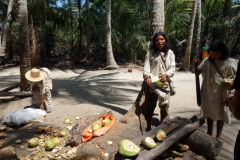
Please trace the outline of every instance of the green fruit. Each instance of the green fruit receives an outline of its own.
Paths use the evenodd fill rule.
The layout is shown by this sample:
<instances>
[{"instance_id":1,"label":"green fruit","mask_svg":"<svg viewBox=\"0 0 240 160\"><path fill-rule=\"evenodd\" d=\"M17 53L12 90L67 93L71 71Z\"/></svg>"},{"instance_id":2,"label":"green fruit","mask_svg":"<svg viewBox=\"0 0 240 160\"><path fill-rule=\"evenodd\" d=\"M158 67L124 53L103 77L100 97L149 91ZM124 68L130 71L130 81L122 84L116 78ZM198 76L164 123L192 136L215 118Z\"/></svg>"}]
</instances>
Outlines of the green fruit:
<instances>
[{"instance_id":1,"label":"green fruit","mask_svg":"<svg viewBox=\"0 0 240 160\"><path fill-rule=\"evenodd\" d=\"M148 137L144 138L141 142L141 144L146 148L150 149L156 147L156 144L152 138Z\"/></svg>"},{"instance_id":2,"label":"green fruit","mask_svg":"<svg viewBox=\"0 0 240 160\"><path fill-rule=\"evenodd\" d=\"M51 138L50 141L54 142L55 146L58 146L59 145L59 141L58 137L53 137L55 138Z\"/></svg>"},{"instance_id":3,"label":"green fruit","mask_svg":"<svg viewBox=\"0 0 240 160\"><path fill-rule=\"evenodd\" d=\"M155 137L158 141L162 141L166 138L166 134L164 130L160 129L155 133Z\"/></svg>"},{"instance_id":4,"label":"green fruit","mask_svg":"<svg viewBox=\"0 0 240 160\"><path fill-rule=\"evenodd\" d=\"M169 151L171 155L172 156L175 158L178 157L182 158L183 156L183 154L176 151L171 150Z\"/></svg>"},{"instance_id":5,"label":"green fruit","mask_svg":"<svg viewBox=\"0 0 240 160\"><path fill-rule=\"evenodd\" d=\"M52 150L55 146L55 143L54 142L50 140L51 141L47 141L45 144L45 150L48 151Z\"/></svg>"},{"instance_id":6,"label":"green fruit","mask_svg":"<svg viewBox=\"0 0 240 160\"><path fill-rule=\"evenodd\" d=\"M38 145L39 141L39 139L35 137L31 139L30 139L28 143L28 147L34 147Z\"/></svg>"},{"instance_id":7,"label":"green fruit","mask_svg":"<svg viewBox=\"0 0 240 160\"><path fill-rule=\"evenodd\" d=\"M0 139L3 139L7 137L7 136L6 132L0 132Z\"/></svg>"},{"instance_id":8,"label":"green fruit","mask_svg":"<svg viewBox=\"0 0 240 160\"><path fill-rule=\"evenodd\" d=\"M63 130L61 132L60 130L59 137L65 137L67 134L67 132Z\"/></svg>"},{"instance_id":9,"label":"green fruit","mask_svg":"<svg viewBox=\"0 0 240 160\"><path fill-rule=\"evenodd\" d=\"M165 83L166 82L161 82L159 78L157 81L153 82L151 82L159 87L163 87Z\"/></svg>"},{"instance_id":10,"label":"green fruit","mask_svg":"<svg viewBox=\"0 0 240 160\"><path fill-rule=\"evenodd\" d=\"M71 122L71 119L70 118L66 118L65 120L64 118L64 123L67 124Z\"/></svg>"},{"instance_id":11,"label":"green fruit","mask_svg":"<svg viewBox=\"0 0 240 160\"><path fill-rule=\"evenodd\" d=\"M169 156L169 153L167 149L166 151L165 151L159 155L159 157L164 158Z\"/></svg>"},{"instance_id":12,"label":"green fruit","mask_svg":"<svg viewBox=\"0 0 240 160\"><path fill-rule=\"evenodd\" d=\"M189 146L184 144L178 143L177 142L176 146L178 150L184 152L188 150L189 148Z\"/></svg>"},{"instance_id":13,"label":"green fruit","mask_svg":"<svg viewBox=\"0 0 240 160\"><path fill-rule=\"evenodd\" d=\"M102 120L102 126L105 126L107 124L111 121L110 119L106 118L107 119Z\"/></svg>"},{"instance_id":14,"label":"green fruit","mask_svg":"<svg viewBox=\"0 0 240 160\"><path fill-rule=\"evenodd\" d=\"M101 122L97 122L93 124L92 127L92 131L94 132L100 129L101 127L102 129L102 123Z\"/></svg>"},{"instance_id":15,"label":"green fruit","mask_svg":"<svg viewBox=\"0 0 240 160\"><path fill-rule=\"evenodd\" d=\"M231 89L234 81L233 79L226 78L222 80L221 83L221 87L225 88L226 89Z\"/></svg>"},{"instance_id":16,"label":"green fruit","mask_svg":"<svg viewBox=\"0 0 240 160\"><path fill-rule=\"evenodd\" d=\"M139 152L140 150L141 149L132 142L126 139L125 139L123 140L122 140L119 142L118 151L120 155L128 157L136 156Z\"/></svg>"}]
</instances>

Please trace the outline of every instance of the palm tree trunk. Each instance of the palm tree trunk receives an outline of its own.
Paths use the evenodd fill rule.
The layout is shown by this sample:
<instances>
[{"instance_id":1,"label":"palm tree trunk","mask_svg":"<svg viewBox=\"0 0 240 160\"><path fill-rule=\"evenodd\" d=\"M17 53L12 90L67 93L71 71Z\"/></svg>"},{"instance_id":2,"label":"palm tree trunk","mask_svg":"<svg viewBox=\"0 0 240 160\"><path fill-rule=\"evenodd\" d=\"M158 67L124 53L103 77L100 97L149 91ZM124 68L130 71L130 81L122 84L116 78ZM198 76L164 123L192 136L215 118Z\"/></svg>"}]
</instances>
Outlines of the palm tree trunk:
<instances>
[{"instance_id":1,"label":"palm tree trunk","mask_svg":"<svg viewBox=\"0 0 240 160\"><path fill-rule=\"evenodd\" d=\"M119 67L116 62L114 58L112 49L111 36L111 0L107 0L107 4L106 8L107 12L107 25L106 29L107 27L106 38L106 44L107 60L107 67L105 68L111 69L115 69L119 68Z\"/></svg>"},{"instance_id":2,"label":"palm tree trunk","mask_svg":"<svg viewBox=\"0 0 240 160\"><path fill-rule=\"evenodd\" d=\"M76 1L78 2L79 18L78 22L79 22L78 26L79 34L79 49L80 49L82 44L81 35L81 0Z\"/></svg>"},{"instance_id":3,"label":"palm tree trunk","mask_svg":"<svg viewBox=\"0 0 240 160\"><path fill-rule=\"evenodd\" d=\"M86 55L84 59L84 61L88 60L90 56L90 30L89 26L90 28L89 21L89 2L90 1L86 0L85 4L86 2L86 7L87 17L86 15L87 23L87 42Z\"/></svg>"},{"instance_id":4,"label":"palm tree trunk","mask_svg":"<svg viewBox=\"0 0 240 160\"><path fill-rule=\"evenodd\" d=\"M195 17L196 13L197 3L198 0L194 0L192 8L191 18L190 21L190 25L188 34L187 43L184 59L184 60L180 68L180 70L188 70L190 66L190 57L191 53L192 41L194 26Z\"/></svg>"},{"instance_id":5,"label":"palm tree trunk","mask_svg":"<svg viewBox=\"0 0 240 160\"><path fill-rule=\"evenodd\" d=\"M3 39L2 40L1 48L0 52L0 56L2 56L6 55L6 48L7 40L7 36L9 29L10 24L11 16L13 1L14 0L10 0L8 5L8 9L7 14L6 23L4 27Z\"/></svg>"},{"instance_id":6,"label":"palm tree trunk","mask_svg":"<svg viewBox=\"0 0 240 160\"><path fill-rule=\"evenodd\" d=\"M153 36L156 32L163 31L164 31L164 24L165 20L164 11L164 0L152 0L151 3L152 8L151 19L151 35Z\"/></svg>"},{"instance_id":7,"label":"palm tree trunk","mask_svg":"<svg viewBox=\"0 0 240 160\"><path fill-rule=\"evenodd\" d=\"M201 27L201 0L196 0L198 1L197 4L198 8L198 12L197 27L196 40L192 56L192 58L196 56L199 56L199 49L200 41Z\"/></svg>"},{"instance_id":8,"label":"palm tree trunk","mask_svg":"<svg viewBox=\"0 0 240 160\"><path fill-rule=\"evenodd\" d=\"M29 84L26 78L25 77L25 73L29 70L31 69L30 52L29 35L28 20L27 1L28 0L20 0L18 1L19 5L19 37L20 55L20 86L21 90L28 91L29 89Z\"/></svg>"}]
</instances>

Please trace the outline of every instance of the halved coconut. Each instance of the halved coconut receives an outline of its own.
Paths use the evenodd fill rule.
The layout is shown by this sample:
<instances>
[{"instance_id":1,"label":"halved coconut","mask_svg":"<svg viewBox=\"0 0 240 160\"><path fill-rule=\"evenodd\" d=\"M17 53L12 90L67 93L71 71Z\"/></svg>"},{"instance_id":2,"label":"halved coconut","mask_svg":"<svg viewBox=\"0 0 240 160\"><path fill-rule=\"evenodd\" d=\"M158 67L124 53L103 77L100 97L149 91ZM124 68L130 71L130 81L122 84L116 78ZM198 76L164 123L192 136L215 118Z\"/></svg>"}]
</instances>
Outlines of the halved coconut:
<instances>
[{"instance_id":1,"label":"halved coconut","mask_svg":"<svg viewBox=\"0 0 240 160\"><path fill-rule=\"evenodd\" d=\"M37 126L36 128L36 132L39 133L43 132L45 129L45 127L43 126Z\"/></svg>"},{"instance_id":2,"label":"halved coconut","mask_svg":"<svg viewBox=\"0 0 240 160\"><path fill-rule=\"evenodd\" d=\"M50 133L52 130L52 126L48 126L47 127L46 126L44 130L46 133Z\"/></svg>"},{"instance_id":3,"label":"halved coconut","mask_svg":"<svg viewBox=\"0 0 240 160\"><path fill-rule=\"evenodd\" d=\"M6 130L7 126L6 128L6 125L0 125L0 131L2 131Z\"/></svg>"},{"instance_id":4,"label":"halved coconut","mask_svg":"<svg viewBox=\"0 0 240 160\"><path fill-rule=\"evenodd\" d=\"M97 122L93 124L92 127L92 131L94 132L100 129L101 127L102 129L102 123L101 122Z\"/></svg>"},{"instance_id":5,"label":"halved coconut","mask_svg":"<svg viewBox=\"0 0 240 160\"><path fill-rule=\"evenodd\" d=\"M160 129L155 133L155 137L158 141L162 141L166 138L166 134L164 130Z\"/></svg>"},{"instance_id":6,"label":"halved coconut","mask_svg":"<svg viewBox=\"0 0 240 160\"><path fill-rule=\"evenodd\" d=\"M46 142L45 145L45 150L48 151L52 150L55 146L55 143L52 141L50 140Z\"/></svg>"},{"instance_id":7,"label":"halved coconut","mask_svg":"<svg viewBox=\"0 0 240 160\"><path fill-rule=\"evenodd\" d=\"M118 151L120 155L128 157L136 156L139 152L140 150L141 149L132 142L130 140L124 139L125 140L121 140L119 143Z\"/></svg>"},{"instance_id":8,"label":"halved coconut","mask_svg":"<svg viewBox=\"0 0 240 160\"><path fill-rule=\"evenodd\" d=\"M101 160L101 157L100 159L101 156L97 156L95 157L87 157L86 160Z\"/></svg>"},{"instance_id":9,"label":"halved coconut","mask_svg":"<svg viewBox=\"0 0 240 160\"><path fill-rule=\"evenodd\" d=\"M67 124L71 122L71 119L70 118L66 118L65 120L64 118L64 123Z\"/></svg>"},{"instance_id":10,"label":"halved coconut","mask_svg":"<svg viewBox=\"0 0 240 160\"><path fill-rule=\"evenodd\" d=\"M0 147L1 149L4 145L4 142L1 142L0 140Z\"/></svg>"},{"instance_id":11,"label":"halved coconut","mask_svg":"<svg viewBox=\"0 0 240 160\"><path fill-rule=\"evenodd\" d=\"M184 152L188 150L189 148L189 146L185 144L180 143L176 143L176 146L178 150Z\"/></svg>"},{"instance_id":12,"label":"halved coconut","mask_svg":"<svg viewBox=\"0 0 240 160\"><path fill-rule=\"evenodd\" d=\"M6 132L0 132L0 139L3 139L7 137L7 136Z\"/></svg>"},{"instance_id":13,"label":"halved coconut","mask_svg":"<svg viewBox=\"0 0 240 160\"><path fill-rule=\"evenodd\" d=\"M173 159L176 160L185 160L182 158L176 157L178 158Z\"/></svg>"},{"instance_id":14,"label":"halved coconut","mask_svg":"<svg viewBox=\"0 0 240 160\"><path fill-rule=\"evenodd\" d=\"M176 151L171 150L169 151L171 155L172 156L175 158L178 157L182 158L183 156L183 154Z\"/></svg>"},{"instance_id":15,"label":"halved coconut","mask_svg":"<svg viewBox=\"0 0 240 160\"><path fill-rule=\"evenodd\" d=\"M102 120L102 126L105 126L107 124L111 121L110 119L106 118L107 119Z\"/></svg>"},{"instance_id":16,"label":"halved coconut","mask_svg":"<svg viewBox=\"0 0 240 160\"><path fill-rule=\"evenodd\" d=\"M141 142L141 143L145 148L149 148L150 149L156 147L156 144L152 138L148 137L144 138Z\"/></svg>"},{"instance_id":17,"label":"halved coconut","mask_svg":"<svg viewBox=\"0 0 240 160\"><path fill-rule=\"evenodd\" d=\"M164 152L159 155L159 157L164 158L169 156L169 154L168 150L165 150Z\"/></svg>"},{"instance_id":18,"label":"halved coconut","mask_svg":"<svg viewBox=\"0 0 240 160\"><path fill-rule=\"evenodd\" d=\"M222 80L221 83L221 87L225 88L226 89L231 89L234 81L233 79L226 78Z\"/></svg>"},{"instance_id":19,"label":"halved coconut","mask_svg":"<svg viewBox=\"0 0 240 160\"><path fill-rule=\"evenodd\" d=\"M60 131L59 135L58 133L59 137L65 137L67 134L67 132L63 130L61 131Z\"/></svg>"},{"instance_id":20,"label":"halved coconut","mask_svg":"<svg viewBox=\"0 0 240 160\"><path fill-rule=\"evenodd\" d=\"M28 143L29 148L30 147L34 147L38 145L39 141L39 139L34 137L35 138L30 139Z\"/></svg>"},{"instance_id":21,"label":"halved coconut","mask_svg":"<svg viewBox=\"0 0 240 160\"><path fill-rule=\"evenodd\" d=\"M59 145L59 141L58 137L53 137L55 138L51 138L50 141L52 141L56 144L54 145L57 146Z\"/></svg>"}]
</instances>

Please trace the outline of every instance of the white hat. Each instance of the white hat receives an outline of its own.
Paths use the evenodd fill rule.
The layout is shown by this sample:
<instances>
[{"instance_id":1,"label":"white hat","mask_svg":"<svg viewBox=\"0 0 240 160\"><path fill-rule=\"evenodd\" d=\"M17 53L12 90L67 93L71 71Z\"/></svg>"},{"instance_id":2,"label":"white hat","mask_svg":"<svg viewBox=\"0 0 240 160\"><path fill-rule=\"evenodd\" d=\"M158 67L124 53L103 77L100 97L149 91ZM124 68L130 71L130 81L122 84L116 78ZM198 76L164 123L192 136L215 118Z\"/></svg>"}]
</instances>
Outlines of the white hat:
<instances>
[{"instance_id":1,"label":"white hat","mask_svg":"<svg viewBox=\"0 0 240 160\"><path fill-rule=\"evenodd\" d=\"M32 69L28 71L28 73L27 71L25 75L26 79L32 82L38 82L42 80L43 80L44 76L43 72L38 69Z\"/></svg>"}]
</instances>

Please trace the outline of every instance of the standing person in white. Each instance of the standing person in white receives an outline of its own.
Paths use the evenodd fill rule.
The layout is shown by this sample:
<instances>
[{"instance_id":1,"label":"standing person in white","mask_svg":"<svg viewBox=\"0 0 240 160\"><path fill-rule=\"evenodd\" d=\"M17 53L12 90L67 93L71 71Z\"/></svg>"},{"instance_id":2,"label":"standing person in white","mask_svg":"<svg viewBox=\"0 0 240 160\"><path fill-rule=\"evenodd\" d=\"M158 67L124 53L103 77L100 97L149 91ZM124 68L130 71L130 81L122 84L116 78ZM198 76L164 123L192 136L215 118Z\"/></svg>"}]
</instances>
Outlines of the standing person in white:
<instances>
[{"instance_id":1,"label":"standing person in white","mask_svg":"<svg viewBox=\"0 0 240 160\"><path fill-rule=\"evenodd\" d=\"M144 79L149 86L150 92L155 92L158 96L159 108L160 106L161 112L160 110L161 118L161 123L169 123L170 118L169 116L168 109L170 102L170 86L168 82L168 80L172 78L174 74L175 70L175 56L172 50L170 50L170 46L169 41L165 33L163 32L158 32L154 34L153 41L152 40L153 49L154 50L150 51L146 54L144 67L143 76ZM165 90L167 92L164 92L151 86L151 83L156 81L159 80L159 78L161 82L167 82L161 88Z\"/></svg>"},{"instance_id":2,"label":"standing person in white","mask_svg":"<svg viewBox=\"0 0 240 160\"><path fill-rule=\"evenodd\" d=\"M49 113L51 112L52 104L51 89L52 91L52 82L51 73L49 69L45 68L42 68L38 69L34 68L30 70L25 74L26 79L32 83L32 88L31 88L33 93L34 99L37 105L41 109L45 111L45 107L48 114Z\"/></svg>"}]
</instances>

